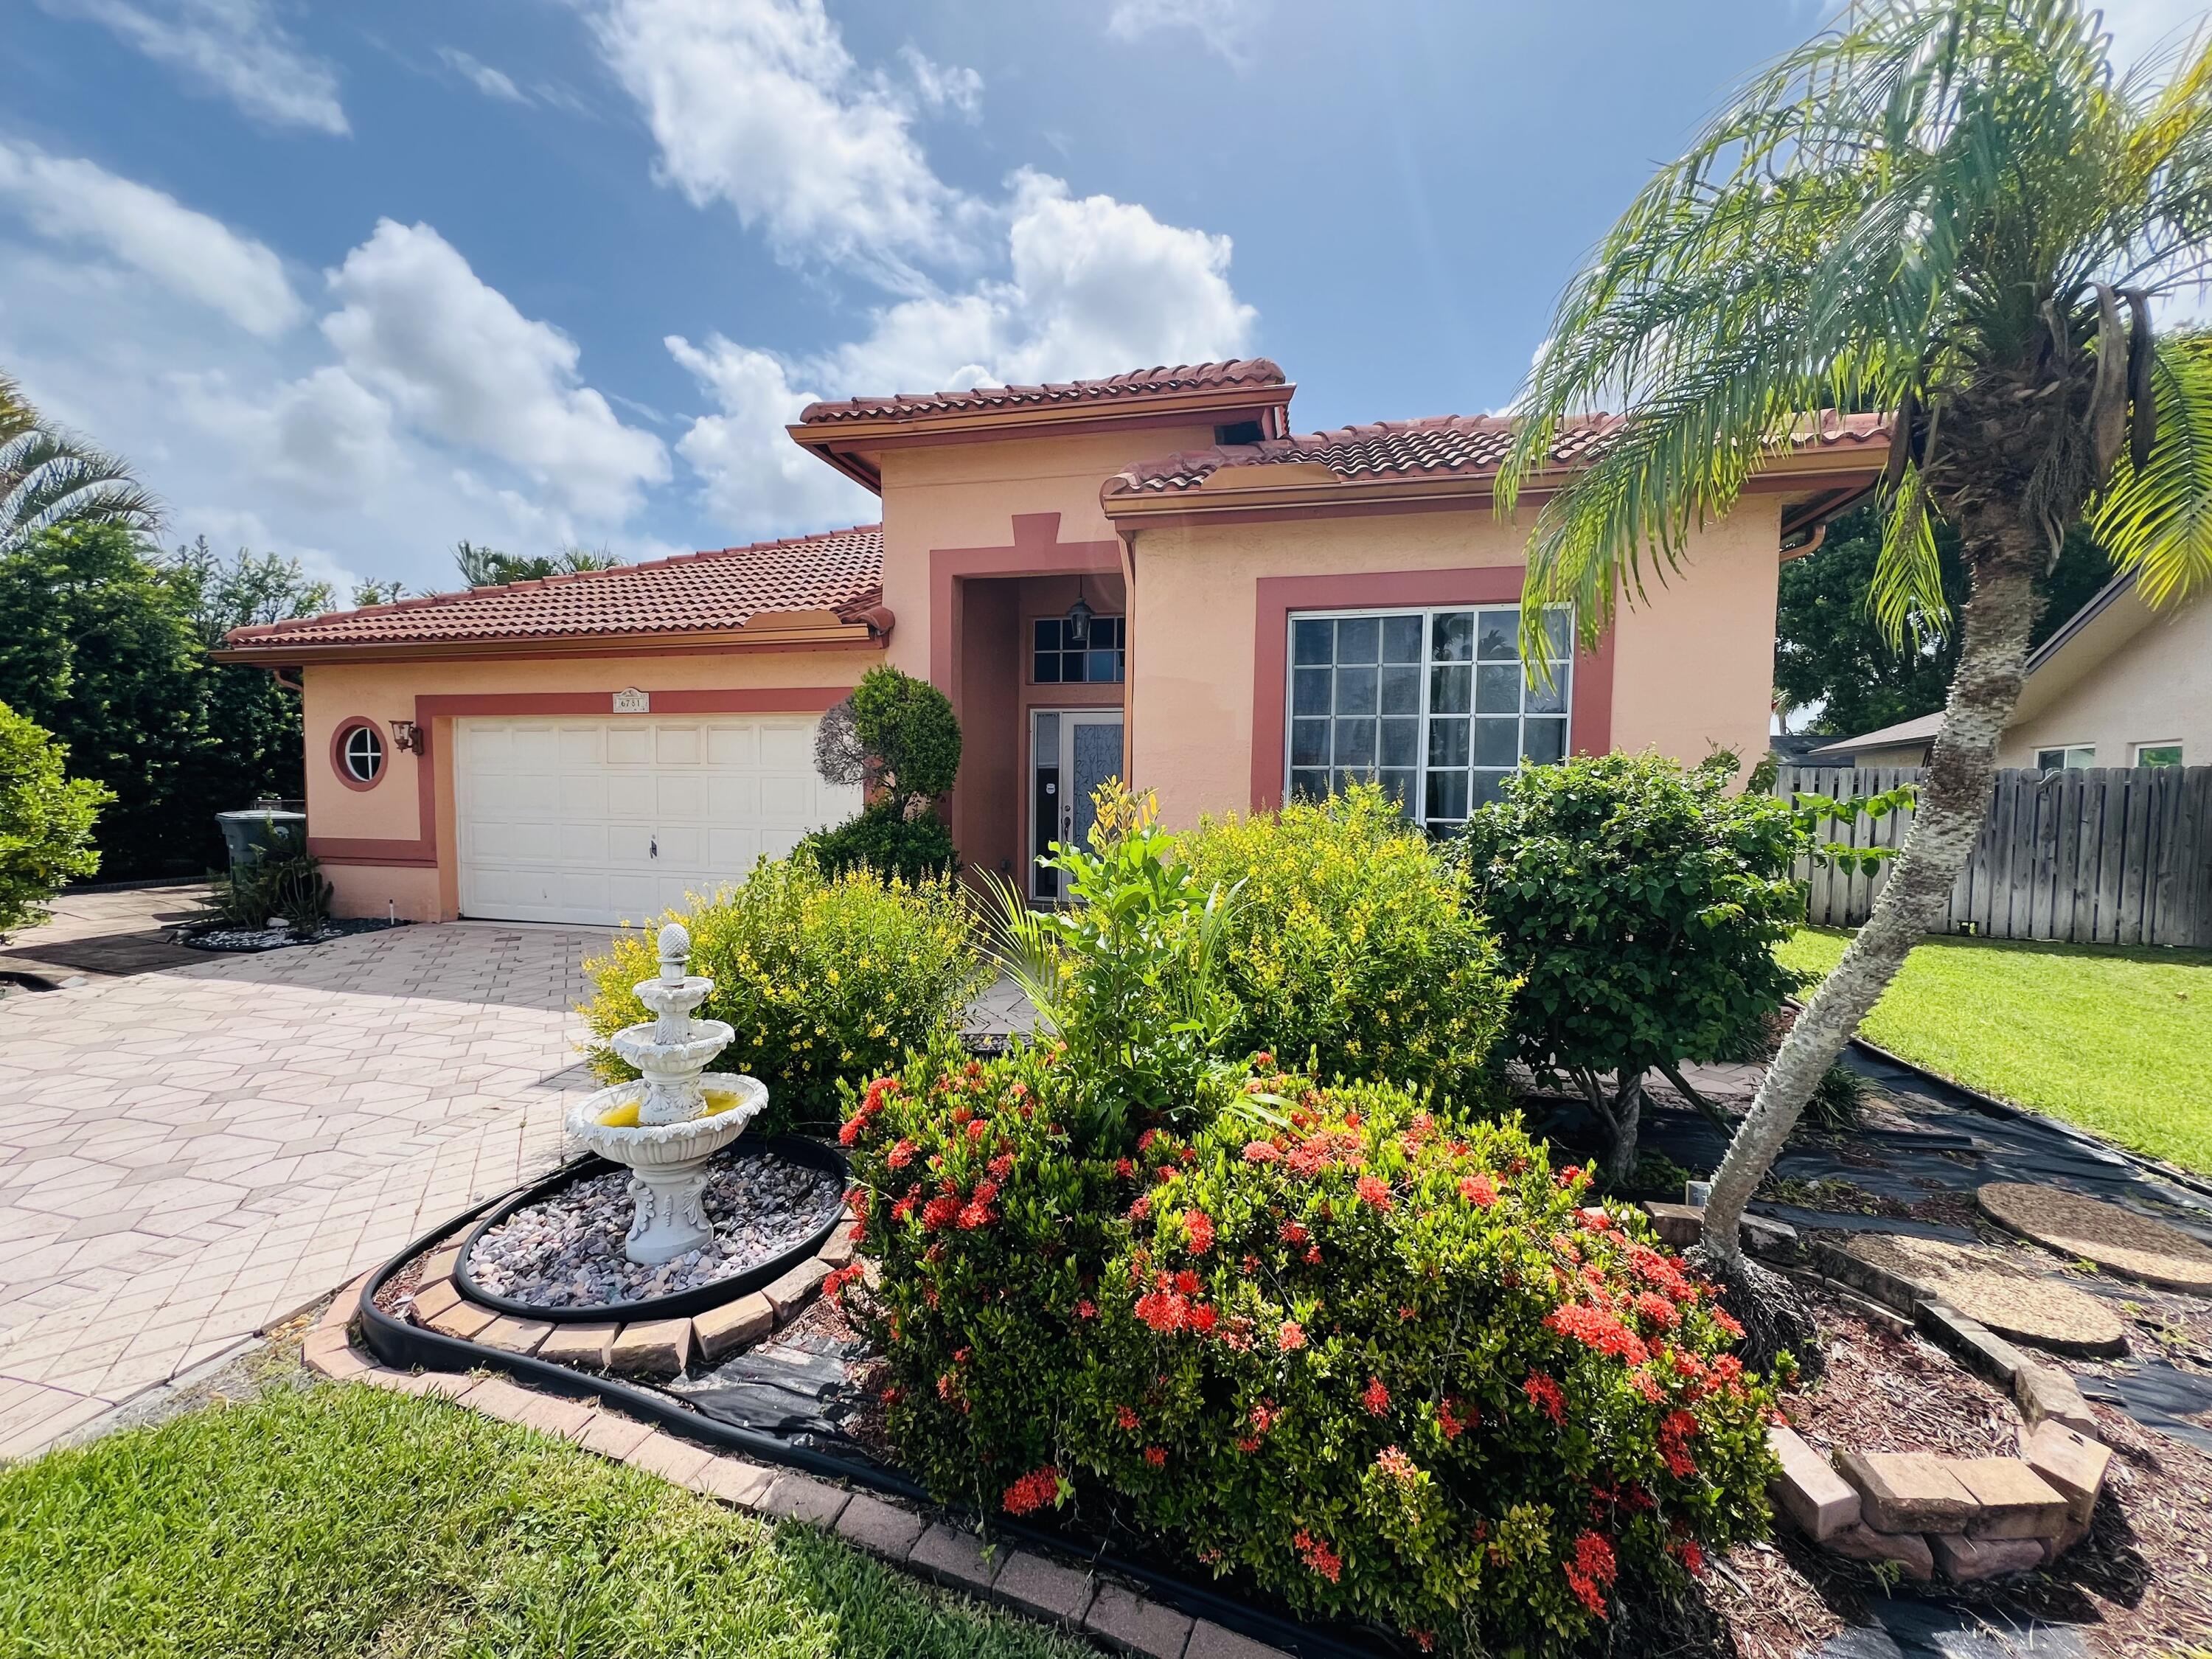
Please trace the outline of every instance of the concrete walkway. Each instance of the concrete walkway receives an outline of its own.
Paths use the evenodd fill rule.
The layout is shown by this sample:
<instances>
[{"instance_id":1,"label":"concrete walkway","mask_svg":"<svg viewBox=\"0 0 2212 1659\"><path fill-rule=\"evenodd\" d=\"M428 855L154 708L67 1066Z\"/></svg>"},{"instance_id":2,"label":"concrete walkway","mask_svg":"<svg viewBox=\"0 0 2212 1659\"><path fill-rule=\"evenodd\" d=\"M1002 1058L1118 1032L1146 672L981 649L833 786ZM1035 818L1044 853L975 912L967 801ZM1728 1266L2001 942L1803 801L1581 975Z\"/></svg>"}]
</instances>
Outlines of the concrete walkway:
<instances>
[{"instance_id":1,"label":"concrete walkway","mask_svg":"<svg viewBox=\"0 0 2212 1659\"><path fill-rule=\"evenodd\" d=\"M0 998L0 1458L35 1453L125 1401L234 1346L388 1255L429 1224L559 1162L565 1104L594 1085L580 1062L580 957L605 943L605 930L481 924L409 927L244 957L166 951L155 913L176 896L159 891L66 900L58 937L20 936L9 964L78 961L94 978L79 988ZM128 945L133 904L144 939Z\"/></svg>"}]
</instances>

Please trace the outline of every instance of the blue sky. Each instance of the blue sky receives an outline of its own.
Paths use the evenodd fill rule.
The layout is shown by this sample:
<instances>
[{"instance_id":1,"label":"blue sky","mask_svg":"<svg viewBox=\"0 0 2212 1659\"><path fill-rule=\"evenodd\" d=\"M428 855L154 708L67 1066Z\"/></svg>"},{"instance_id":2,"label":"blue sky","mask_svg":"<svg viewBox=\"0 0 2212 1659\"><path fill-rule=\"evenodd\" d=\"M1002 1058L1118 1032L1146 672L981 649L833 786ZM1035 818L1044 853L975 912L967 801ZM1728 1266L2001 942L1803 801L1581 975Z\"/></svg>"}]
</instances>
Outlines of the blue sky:
<instances>
[{"instance_id":1,"label":"blue sky","mask_svg":"<svg viewBox=\"0 0 2212 1659\"><path fill-rule=\"evenodd\" d=\"M48 411L126 454L170 505L169 535L300 555L316 573L452 586L456 539L535 553L576 540L638 558L869 519L871 499L788 444L781 429L809 397L1086 375L1223 355L1271 355L1297 381L1302 428L1499 407L1511 399L1562 283L1654 165L1677 152L1738 76L1820 24L1811 0L1588 0L1572 8L1455 0L1375 6L1322 0L389 0L376 7L279 0L3 0L11 72L0 129L0 361ZM2130 0L2113 13L2124 57L2197 13L2181 0Z\"/></svg>"}]
</instances>

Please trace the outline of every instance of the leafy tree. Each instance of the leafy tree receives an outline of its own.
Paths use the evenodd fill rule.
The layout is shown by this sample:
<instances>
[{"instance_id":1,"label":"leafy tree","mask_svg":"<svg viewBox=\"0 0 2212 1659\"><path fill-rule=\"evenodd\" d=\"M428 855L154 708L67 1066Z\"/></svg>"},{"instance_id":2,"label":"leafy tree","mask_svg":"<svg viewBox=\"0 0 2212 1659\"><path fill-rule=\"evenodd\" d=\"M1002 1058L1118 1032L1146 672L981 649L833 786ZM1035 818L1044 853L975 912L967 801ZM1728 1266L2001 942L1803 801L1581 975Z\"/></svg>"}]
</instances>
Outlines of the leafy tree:
<instances>
[{"instance_id":1,"label":"leafy tree","mask_svg":"<svg viewBox=\"0 0 2212 1659\"><path fill-rule=\"evenodd\" d=\"M1477 809L1453 846L1470 876L1470 899L1498 933L1506 964L1526 976L1509 1014L1515 1054L1540 1079L1566 1082L1586 1103L1601 1131L1602 1167L1610 1184L1623 1185L1634 1174L1644 1076L1654 1069L1677 1078L1680 1064L1732 1059L1749 1048L1799 981L1772 954L1803 916L1802 901L1790 869L1804 839L1791 806L1769 794L1732 791L1737 757L1723 754L1693 769L1658 757L1613 754L1522 769L1506 779L1504 799Z\"/></svg>"},{"instance_id":2,"label":"leafy tree","mask_svg":"<svg viewBox=\"0 0 2212 1659\"><path fill-rule=\"evenodd\" d=\"M381 580L372 579L356 583L351 592L351 604L356 609L392 604L409 596L404 583L396 580Z\"/></svg>"},{"instance_id":3,"label":"leafy tree","mask_svg":"<svg viewBox=\"0 0 2212 1659\"><path fill-rule=\"evenodd\" d=\"M244 806L262 793L295 799L304 793L301 709L299 695L261 667L210 662L203 678L207 742L198 750L193 774L181 787L190 811L200 816ZM231 629L319 614L334 607L331 584L307 578L298 560L240 549L227 561L214 553L204 537L175 550L169 563L173 583L205 651L217 649Z\"/></svg>"},{"instance_id":4,"label":"leafy tree","mask_svg":"<svg viewBox=\"0 0 2212 1659\"><path fill-rule=\"evenodd\" d=\"M132 479L125 463L43 420L12 379L0 373L0 558L18 553L31 538L52 527L109 524L141 532L153 529L161 517L156 500Z\"/></svg>"},{"instance_id":5,"label":"leafy tree","mask_svg":"<svg viewBox=\"0 0 2212 1659\"><path fill-rule=\"evenodd\" d=\"M1870 611L1869 595L1882 544L1881 521L1876 509L1864 506L1836 520L1818 551L1783 566L1778 594L1775 686L1785 708L1822 707L1811 729L1836 736L1865 732L1941 709L1958 658L1957 630L1925 625L1909 629L1901 646L1893 645ZM2031 649L2062 626L2111 578L2111 561L2084 526L2069 532L2055 567L2037 574L2036 589L2044 604L2030 637ZM1946 604L1954 612L1967 596L1957 530L1938 523L1936 541Z\"/></svg>"},{"instance_id":6,"label":"leafy tree","mask_svg":"<svg viewBox=\"0 0 2212 1659\"><path fill-rule=\"evenodd\" d=\"M0 936L43 917L45 902L68 880L87 878L98 872L100 856L92 843L94 823L112 795L94 781L64 775L65 747L44 729L0 702Z\"/></svg>"},{"instance_id":7,"label":"leafy tree","mask_svg":"<svg viewBox=\"0 0 2212 1659\"><path fill-rule=\"evenodd\" d=\"M0 559L0 699L64 741L77 775L97 781L116 797L99 827L103 861L112 875L128 876L203 868L211 827L182 808L210 735L206 714L204 650L175 574L149 562L132 531L118 524L49 529Z\"/></svg>"},{"instance_id":8,"label":"leafy tree","mask_svg":"<svg viewBox=\"0 0 2212 1659\"><path fill-rule=\"evenodd\" d=\"M1689 150L1647 185L1565 293L1532 373L1497 495L1501 513L1551 457L1564 419L1607 399L1626 406L1601 454L1543 503L1528 545L1523 626L1540 627L1545 605L1572 601L1588 637L1608 625L1618 594L1678 568L1698 526L1723 514L1811 410L1893 410L1895 437L1881 489L1885 539L1868 582L1873 614L1900 647L1915 623L1948 615L1935 526L1956 529L1967 588L1946 717L1910 836L1869 919L1792 1028L1714 1180L1702 1249L1752 1331L1753 1358L1812 1337L1810 1319L1781 1280L1744 1261L1737 1237L1741 1214L1828 1066L1937 915L1979 829L2001 734L2015 704L2037 609L2035 580L2084 521L2152 604L2172 603L2212 582L2212 331L2154 328L2160 297L2195 283L2206 269L2206 204L2212 199L2212 46L2201 36L2178 58L2118 76L2099 16L2072 0L1871 0L1753 79Z\"/></svg>"},{"instance_id":9,"label":"leafy tree","mask_svg":"<svg viewBox=\"0 0 2212 1659\"><path fill-rule=\"evenodd\" d=\"M591 550L572 544L554 556L514 556L465 540L455 544L456 566L470 587L501 586L527 580L541 580L550 576L616 568L623 562L608 549Z\"/></svg>"}]
</instances>

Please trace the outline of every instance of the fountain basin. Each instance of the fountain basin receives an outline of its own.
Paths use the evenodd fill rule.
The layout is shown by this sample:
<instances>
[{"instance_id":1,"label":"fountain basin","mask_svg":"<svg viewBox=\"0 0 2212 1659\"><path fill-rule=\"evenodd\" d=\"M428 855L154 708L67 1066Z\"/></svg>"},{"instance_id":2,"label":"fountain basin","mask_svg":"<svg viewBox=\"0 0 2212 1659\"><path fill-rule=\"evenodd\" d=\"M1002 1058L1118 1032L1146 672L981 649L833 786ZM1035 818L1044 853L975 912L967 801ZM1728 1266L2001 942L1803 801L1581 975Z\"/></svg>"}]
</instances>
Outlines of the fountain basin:
<instances>
[{"instance_id":1,"label":"fountain basin","mask_svg":"<svg viewBox=\"0 0 2212 1659\"><path fill-rule=\"evenodd\" d=\"M648 1265L662 1264L708 1245L714 1233L702 1206L702 1169L707 1161L740 1136L751 1120L768 1104L768 1089L757 1079L741 1073L697 1078L696 1087L702 1099L699 1115L663 1123L651 1121L654 1080L640 1079L599 1091L571 1107L563 1121L569 1136L593 1153L631 1170L635 1217L626 1249L630 1261Z\"/></svg>"},{"instance_id":2,"label":"fountain basin","mask_svg":"<svg viewBox=\"0 0 2212 1659\"><path fill-rule=\"evenodd\" d=\"M702 1172L710 1210L720 1203L720 1182L732 1164L747 1159L773 1160L816 1172L828 1197L818 1217L793 1226L784 1246L722 1278L670 1292L588 1302L559 1303L542 1301L526 1291L510 1294L490 1288L485 1279L502 1277L483 1253L485 1237L549 1205L581 1207L590 1200L575 1188L605 1188L629 1173L622 1166L594 1156L584 1158L501 1200L482 1216L465 1235L453 1279L468 1300L519 1319L551 1323L621 1323L691 1317L763 1288L811 1259L827 1244L846 1212L841 1198L848 1179L847 1163L834 1147L796 1136L747 1134L708 1161ZM604 1233L612 1266L625 1266L620 1220L611 1220ZM611 1206L603 1199L592 1205L604 1216Z\"/></svg>"}]
</instances>

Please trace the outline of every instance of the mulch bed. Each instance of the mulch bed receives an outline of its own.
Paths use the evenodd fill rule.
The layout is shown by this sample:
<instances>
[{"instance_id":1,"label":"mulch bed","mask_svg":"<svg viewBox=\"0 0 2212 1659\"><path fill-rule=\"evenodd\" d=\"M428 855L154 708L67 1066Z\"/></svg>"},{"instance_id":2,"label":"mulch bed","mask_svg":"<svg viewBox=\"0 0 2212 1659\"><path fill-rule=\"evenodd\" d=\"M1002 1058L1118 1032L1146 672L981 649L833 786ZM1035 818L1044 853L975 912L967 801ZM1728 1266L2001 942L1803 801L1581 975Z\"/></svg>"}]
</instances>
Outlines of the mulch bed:
<instances>
[{"instance_id":1,"label":"mulch bed","mask_svg":"<svg viewBox=\"0 0 2212 1659\"><path fill-rule=\"evenodd\" d=\"M2062 1622L2081 1626L2094 1652L2128 1659L2212 1644L2212 1456L2101 1405L2094 1409L2116 1462L2090 1537L2042 1574L1996 1584L1944 1587L1942 1595L2002 1625ZM1827 1342L1828 1374L1821 1383L1784 1396L1784 1408L1800 1433L1819 1449L1929 1450L1959 1457L2015 1454L2017 1415L2008 1396L1963 1370L1929 1343L1861 1313L1840 1298L1814 1291L1812 1298ZM1786 1529L1771 1544L1738 1547L1716 1559L1706 1582L1707 1603L1721 1616L1740 1659L1796 1659L1851 1626L1869 1623L1871 1607L1887 1592L1865 1565L1815 1551Z\"/></svg>"}]
</instances>

